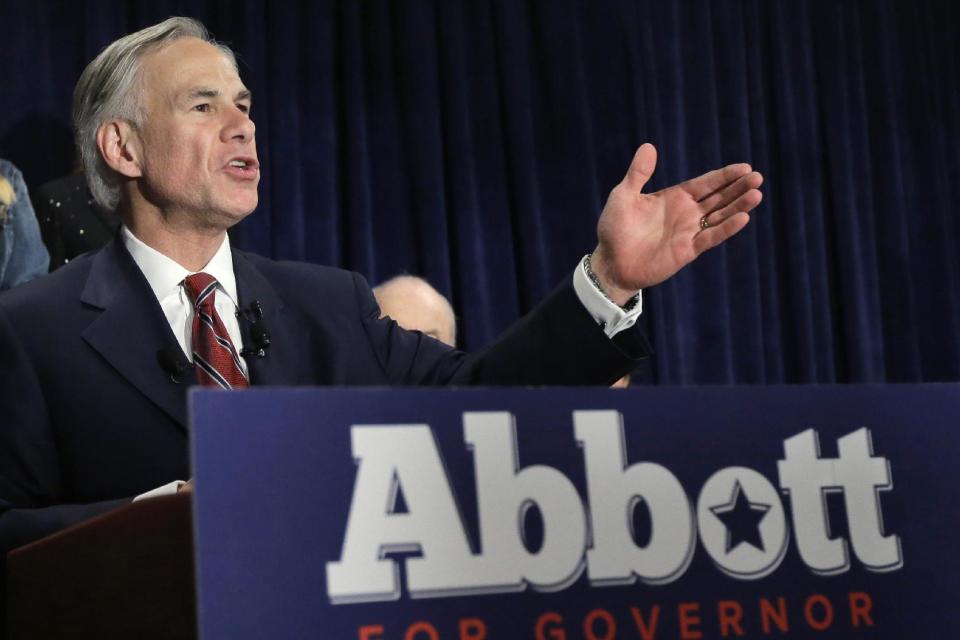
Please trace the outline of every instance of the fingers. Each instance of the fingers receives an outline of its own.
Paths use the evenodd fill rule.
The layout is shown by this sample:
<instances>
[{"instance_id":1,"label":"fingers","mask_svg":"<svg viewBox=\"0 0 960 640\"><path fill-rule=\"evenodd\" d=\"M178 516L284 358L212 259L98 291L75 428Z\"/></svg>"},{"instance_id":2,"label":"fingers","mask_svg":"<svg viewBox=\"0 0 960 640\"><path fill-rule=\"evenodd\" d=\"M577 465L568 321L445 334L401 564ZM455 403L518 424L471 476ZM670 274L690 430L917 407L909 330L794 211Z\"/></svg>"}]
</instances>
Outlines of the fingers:
<instances>
[{"instance_id":1,"label":"fingers","mask_svg":"<svg viewBox=\"0 0 960 640\"><path fill-rule=\"evenodd\" d=\"M639 147L632 160L624 181L630 188L640 192L652 175L655 169L657 161L657 153L655 147L649 143L645 143Z\"/></svg>"},{"instance_id":2,"label":"fingers","mask_svg":"<svg viewBox=\"0 0 960 640\"><path fill-rule=\"evenodd\" d=\"M702 230L694 236L693 241L694 249L697 256L708 250L722 243L740 231L746 226L750 219L749 214L745 212L741 211L727 218L715 226L711 226Z\"/></svg>"},{"instance_id":3,"label":"fingers","mask_svg":"<svg viewBox=\"0 0 960 640\"><path fill-rule=\"evenodd\" d=\"M752 171L750 165L745 163L741 163L727 166L707 173L680 184L681 188L692 196L695 200L699 201L724 188Z\"/></svg>"},{"instance_id":4,"label":"fingers","mask_svg":"<svg viewBox=\"0 0 960 640\"><path fill-rule=\"evenodd\" d=\"M709 214L729 205L744 194L752 190L759 189L763 183L763 176L757 172L750 172L738 178L733 182L700 199L699 203L701 211L705 214ZM747 209L739 209L746 211Z\"/></svg>"},{"instance_id":5,"label":"fingers","mask_svg":"<svg viewBox=\"0 0 960 640\"><path fill-rule=\"evenodd\" d=\"M759 205L763 197L762 192L756 189L751 189L738 197L733 202L722 208L705 214L708 222L710 226L718 226L725 220L740 212L749 212Z\"/></svg>"}]
</instances>

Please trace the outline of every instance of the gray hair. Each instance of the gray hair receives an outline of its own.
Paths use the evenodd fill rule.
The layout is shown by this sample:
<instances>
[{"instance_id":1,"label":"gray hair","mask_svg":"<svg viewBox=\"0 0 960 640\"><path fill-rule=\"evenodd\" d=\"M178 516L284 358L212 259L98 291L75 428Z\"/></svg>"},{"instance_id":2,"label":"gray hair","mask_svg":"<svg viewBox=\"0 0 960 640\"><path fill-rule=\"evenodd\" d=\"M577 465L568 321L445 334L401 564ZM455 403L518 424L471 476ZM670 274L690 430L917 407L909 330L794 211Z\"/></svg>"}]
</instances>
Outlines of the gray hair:
<instances>
[{"instance_id":1,"label":"gray hair","mask_svg":"<svg viewBox=\"0 0 960 640\"><path fill-rule=\"evenodd\" d=\"M76 145L89 187L96 202L110 211L116 210L120 196L120 182L118 174L106 164L98 149L97 132L106 121L113 119L127 120L136 127L142 126L145 115L142 103L143 90L139 81L141 58L155 48L181 38L192 37L203 40L217 47L237 66L234 54L228 47L213 40L202 23L192 18L172 17L160 23L127 35L115 41L102 51L84 70L75 88L72 113Z\"/></svg>"}]
</instances>

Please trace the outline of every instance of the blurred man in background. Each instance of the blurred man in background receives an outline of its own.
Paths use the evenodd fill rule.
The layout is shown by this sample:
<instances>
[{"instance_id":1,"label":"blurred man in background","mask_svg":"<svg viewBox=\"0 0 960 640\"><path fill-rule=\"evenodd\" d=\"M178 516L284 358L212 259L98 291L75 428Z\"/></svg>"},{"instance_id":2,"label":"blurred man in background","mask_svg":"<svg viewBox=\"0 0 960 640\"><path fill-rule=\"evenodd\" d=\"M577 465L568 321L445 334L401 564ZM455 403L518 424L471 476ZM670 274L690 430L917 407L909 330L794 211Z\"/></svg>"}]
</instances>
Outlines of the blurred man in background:
<instances>
[{"instance_id":1,"label":"blurred man in background","mask_svg":"<svg viewBox=\"0 0 960 640\"><path fill-rule=\"evenodd\" d=\"M389 317L398 323L404 329L419 331L452 347L456 347L456 318L452 307L447 299L422 278L408 275L400 275L386 281L372 290L381 309L381 317Z\"/></svg>"}]
</instances>

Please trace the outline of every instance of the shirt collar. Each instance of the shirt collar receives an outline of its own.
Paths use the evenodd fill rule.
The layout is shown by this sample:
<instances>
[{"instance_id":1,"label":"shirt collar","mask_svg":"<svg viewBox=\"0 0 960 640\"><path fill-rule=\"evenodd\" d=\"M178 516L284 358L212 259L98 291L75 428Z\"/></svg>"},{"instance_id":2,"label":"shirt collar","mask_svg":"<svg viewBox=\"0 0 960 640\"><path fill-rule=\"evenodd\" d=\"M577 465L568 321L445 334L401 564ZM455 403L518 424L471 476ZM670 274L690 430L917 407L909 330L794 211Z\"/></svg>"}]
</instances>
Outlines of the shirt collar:
<instances>
[{"instance_id":1,"label":"shirt collar","mask_svg":"<svg viewBox=\"0 0 960 640\"><path fill-rule=\"evenodd\" d=\"M142 242L123 224L122 229L122 238L126 248L146 278L158 301L180 291L180 286L185 277L193 273L170 258ZM213 276L218 282L220 288L228 296L235 306L239 306L238 301L235 275L233 270L232 255L228 236L225 234L221 245L213 257L201 271Z\"/></svg>"}]
</instances>

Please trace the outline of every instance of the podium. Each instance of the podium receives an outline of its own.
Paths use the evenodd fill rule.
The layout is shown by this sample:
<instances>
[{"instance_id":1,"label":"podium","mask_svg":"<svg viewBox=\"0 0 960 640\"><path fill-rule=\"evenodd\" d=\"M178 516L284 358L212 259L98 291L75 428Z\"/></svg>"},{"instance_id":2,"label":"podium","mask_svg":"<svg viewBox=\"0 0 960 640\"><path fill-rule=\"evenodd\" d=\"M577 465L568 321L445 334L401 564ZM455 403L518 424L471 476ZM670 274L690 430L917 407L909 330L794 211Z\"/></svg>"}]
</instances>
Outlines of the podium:
<instances>
[{"instance_id":1,"label":"podium","mask_svg":"<svg viewBox=\"0 0 960 640\"><path fill-rule=\"evenodd\" d=\"M225 640L314 637L389 640L686 637L899 638L944 637L960 595L960 558L953 543L960 521L955 492L960 454L960 384L913 386L635 389L628 392L572 389L407 390L371 389L255 389L230 394L200 389L191 395L193 493L133 503L20 549L7 556L10 638L195 638Z\"/></svg>"},{"instance_id":2,"label":"podium","mask_svg":"<svg viewBox=\"0 0 960 640\"><path fill-rule=\"evenodd\" d=\"M190 495L182 494L137 502L112 511L9 553L7 558L8 618L9 640L78 637L102 638L175 639L196 638L196 615Z\"/></svg>"}]
</instances>

